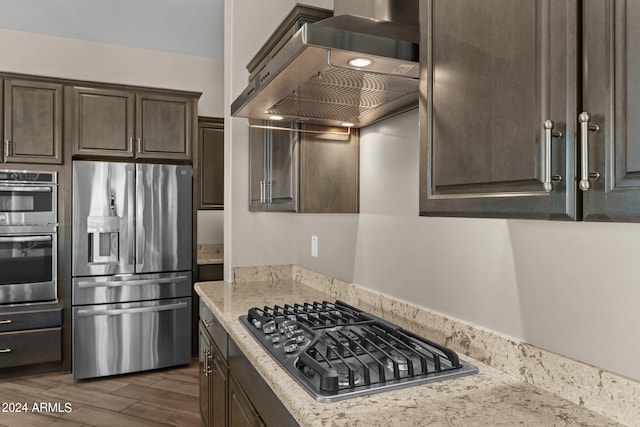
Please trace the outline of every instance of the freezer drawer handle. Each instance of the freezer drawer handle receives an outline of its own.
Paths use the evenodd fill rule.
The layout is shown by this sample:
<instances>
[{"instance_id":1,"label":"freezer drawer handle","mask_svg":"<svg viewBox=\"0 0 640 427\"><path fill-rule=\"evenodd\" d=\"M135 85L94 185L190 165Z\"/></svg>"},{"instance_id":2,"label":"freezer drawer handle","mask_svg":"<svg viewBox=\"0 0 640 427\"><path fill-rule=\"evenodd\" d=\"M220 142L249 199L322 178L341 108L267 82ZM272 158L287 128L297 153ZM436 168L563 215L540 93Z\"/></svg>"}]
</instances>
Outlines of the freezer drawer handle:
<instances>
[{"instance_id":1,"label":"freezer drawer handle","mask_svg":"<svg viewBox=\"0 0 640 427\"><path fill-rule=\"evenodd\" d=\"M6 243L27 242L41 242L48 241L48 242L52 241L52 236L33 236L29 237L0 237L0 243Z\"/></svg>"},{"instance_id":2,"label":"freezer drawer handle","mask_svg":"<svg viewBox=\"0 0 640 427\"><path fill-rule=\"evenodd\" d=\"M0 349L0 353L9 353L13 350L10 348L6 348L4 349Z\"/></svg>"},{"instance_id":3,"label":"freezer drawer handle","mask_svg":"<svg viewBox=\"0 0 640 427\"><path fill-rule=\"evenodd\" d=\"M23 192L52 192L52 187L48 186L18 186L14 185L10 186L4 185L0 185L0 191Z\"/></svg>"},{"instance_id":4,"label":"freezer drawer handle","mask_svg":"<svg viewBox=\"0 0 640 427\"><path fill-rule=\"evenodd\" d=\"M153 279L136 280L126 281L116 281L94 282L86 282L88 281L78 283L78 288L83 289L87 288L108 287L140 286L145 285L157 284L170 283L188 279L188 276L176 276L176 277Z\"/></svg>"},{"instance_id":5,"label":"freezer drawer handle","mask_svg":"<svg viewBox=\"0 0 640 427\"><path fill-rule=\"evenodd\" d=\"M120 309L92 310L78 310L77 315L83 317L90 317L102 315L117 315L139 313L145 313L179 309L186 308L189 304L186 302L177 303L157 306L149 307L143 307Z\"/></svg>"}]
</instances>

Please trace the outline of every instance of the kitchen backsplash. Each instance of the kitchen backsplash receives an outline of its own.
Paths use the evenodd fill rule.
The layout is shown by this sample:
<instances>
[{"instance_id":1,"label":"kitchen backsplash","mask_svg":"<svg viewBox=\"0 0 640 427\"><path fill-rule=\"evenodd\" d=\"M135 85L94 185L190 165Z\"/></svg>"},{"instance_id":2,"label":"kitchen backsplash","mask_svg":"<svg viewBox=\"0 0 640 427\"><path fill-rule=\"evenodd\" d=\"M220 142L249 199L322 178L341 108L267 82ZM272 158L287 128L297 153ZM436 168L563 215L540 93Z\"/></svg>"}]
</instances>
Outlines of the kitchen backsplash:
<instances>
[{"instance_id":1,"label":"kitchen backsplash","mask_svg":"<svg viewBox=\"0 0 640 427\"><path fill-rule=\"evenodd\" d=\"M459 352L579 405L627 425L638 425L640 418L640 382L635 381L495 332L379 293L357 285L349 283L294 265L242 267L234 268L234 282L240 282L293 280L328 294L330 300L339 299L373 313L423 336L427 336Z\"/></svg>"}]
</instances>

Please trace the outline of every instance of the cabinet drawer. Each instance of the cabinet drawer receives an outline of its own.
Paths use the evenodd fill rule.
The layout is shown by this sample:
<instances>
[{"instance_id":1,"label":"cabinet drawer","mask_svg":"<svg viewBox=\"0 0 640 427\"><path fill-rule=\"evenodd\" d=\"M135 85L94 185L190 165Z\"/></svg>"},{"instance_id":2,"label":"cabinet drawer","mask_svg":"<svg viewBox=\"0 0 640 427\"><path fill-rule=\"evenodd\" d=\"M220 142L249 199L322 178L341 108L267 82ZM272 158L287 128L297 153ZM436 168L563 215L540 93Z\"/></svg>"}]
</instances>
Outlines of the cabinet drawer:
<instances>
[{"instance_id":1,"label":"cabinet drawer","mask_svg":"<svg viewBox=\"0 0 640 427\"><path fill-rule=\"evenodd\" d=\"M226 361L228 353L227 334L225 330L214 316L210 310L202 300L200 300L199 307L200 318L204 325L207 331L211 336L215 344L220 351L222 356Z\"/></svg>"},{"instance_id":2,"label":"cabinet drawer","mask_svg":"<svg viewBox=\"0 0 640 427\"><path fill-rule=\"evenodd\" d=\"M62 328L52 328L50 329L42 329L27 331L0 333L0 368L28 365L40 363L61 361L61 346L62 342L61 335Z\"/></svg>"},{"instance_id":3,"label":"cabinet drawer","mask_svg":"<svg viewBox=\"0 0 640 427\"><path fill-rule=\"evenodd\" d=\"M16 312L2 313L0 315L0 333L4 332L34 329L41 329L45 328L58 327L62 325L62 308L57 308L52 310Z\"/></svg>"}]
</instances>

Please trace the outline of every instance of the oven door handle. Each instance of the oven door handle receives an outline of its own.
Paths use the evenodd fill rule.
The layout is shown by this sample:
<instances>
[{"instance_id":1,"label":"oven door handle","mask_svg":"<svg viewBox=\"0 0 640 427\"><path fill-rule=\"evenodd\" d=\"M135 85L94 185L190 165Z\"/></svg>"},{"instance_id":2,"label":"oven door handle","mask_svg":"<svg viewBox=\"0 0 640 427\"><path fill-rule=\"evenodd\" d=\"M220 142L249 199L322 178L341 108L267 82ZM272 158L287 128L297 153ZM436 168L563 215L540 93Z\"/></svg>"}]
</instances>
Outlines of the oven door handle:
<instances>
[{"instance_id":1,"label":"oven door handle","mask_svg":"<svg viewBox=\"0 0 640 427\"><path fill-rule=\"evenodd\" d=\"M81 289L89 288L106 287L140 286L144 285L157 284L170 283L187 279L189 278L186 276L175 276L177 277L164 278L152 279L130 280L113 281L97 282L86 281L82 282L78 282L77 287Z\"/></svg>"},{"instance_id":2,"label":"oven door handle","mask_svg":"<svg viewBox=\"0 0 640 427\"><path fill-rule=\"evenodd\" d=\"M0 184L0 191L24 192L49 192L49 193L53 191L52 187L48 186L6 186Z\"/></svg>"},{"instance_id":3,"label":"oven door handle","mask_svg":"<svg viewBox=\"0 0 640 427\"><path fill-rule=\"evenodd\" d=\"M185 308L189 305L186 301L178 303L157 306L147 307L142 307L119 309L91 310L83 309L77 311L77 315L81 317L91 317L103 315L117 315L141 313L156 312L170 310L175 310Z\"/></svg>"},{"instance_id":4,"label":"oven door handle","mask_svg":"<svg viewBox=\"0 0 640 427\"><path fill-rule=\"evenodd\" d=\"M6 243L27 242L37 242L52 241L52 236L14 236L10 237L0 237L0 243Z\"/></svg>"}]
</instances>

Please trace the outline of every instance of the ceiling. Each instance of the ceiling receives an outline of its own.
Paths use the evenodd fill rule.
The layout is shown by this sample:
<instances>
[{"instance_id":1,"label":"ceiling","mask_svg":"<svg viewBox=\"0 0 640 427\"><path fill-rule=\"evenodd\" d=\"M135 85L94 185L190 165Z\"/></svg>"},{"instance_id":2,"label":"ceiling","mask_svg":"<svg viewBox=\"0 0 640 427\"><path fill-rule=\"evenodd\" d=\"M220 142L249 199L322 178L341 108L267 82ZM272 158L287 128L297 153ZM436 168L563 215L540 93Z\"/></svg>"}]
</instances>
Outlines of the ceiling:
<instances>
[{"instance_id":1,"label":"ceiling","mask_svg":"<svg viewBox=\"0 0 640 427\"><path fill-rule=\"evenodd\" d=\"M0 28L133 47L219 59L223 59L223 18L224 0L0 0Z\"/></svg>"}]
</instances>

